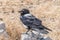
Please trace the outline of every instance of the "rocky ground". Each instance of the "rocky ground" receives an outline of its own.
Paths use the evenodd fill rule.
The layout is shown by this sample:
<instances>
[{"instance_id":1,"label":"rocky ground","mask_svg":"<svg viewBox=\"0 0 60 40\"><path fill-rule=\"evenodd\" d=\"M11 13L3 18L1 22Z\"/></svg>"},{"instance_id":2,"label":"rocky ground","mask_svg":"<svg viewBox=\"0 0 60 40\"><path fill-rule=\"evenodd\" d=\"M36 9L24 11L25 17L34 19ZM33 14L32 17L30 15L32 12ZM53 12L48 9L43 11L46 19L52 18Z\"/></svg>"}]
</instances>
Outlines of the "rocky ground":
<instances>
[{"instance_id":1,"label":"rocky ground","mask_svg":"<svg viewBox=\"0 0 60 40\"><path fill-rule=\"evenodd\" d=\"M22 33L26 31L26 29L24 28L22 23L19 18L20 14L19 15L18 11L24 8L26 8L30 10L31 14L32 14L38 18L38 19L42 20L42 24L47 27L51 29L52 31L53 32L49 32L47 35L53 40L60 40L60 0L0 0L0 21L3 21L5 24L6 31L9 37L7 38L4 36L7 34L1 34L0 39L1 40L6 40L4 39L9 40L20 40L21 34Z\"/></svg>"}]
</instances>

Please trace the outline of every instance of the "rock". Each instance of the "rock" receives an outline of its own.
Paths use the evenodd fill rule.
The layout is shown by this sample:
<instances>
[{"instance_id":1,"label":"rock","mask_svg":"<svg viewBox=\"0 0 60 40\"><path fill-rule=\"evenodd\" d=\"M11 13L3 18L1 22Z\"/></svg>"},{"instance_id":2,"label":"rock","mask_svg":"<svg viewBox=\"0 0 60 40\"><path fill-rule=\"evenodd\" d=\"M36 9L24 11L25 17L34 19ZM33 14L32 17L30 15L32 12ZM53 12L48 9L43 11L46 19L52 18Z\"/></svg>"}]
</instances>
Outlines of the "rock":
<instances>
[{"instance_id":1,"label":"rock","mask_svg":"<svg viewBox=\"0 0 60 40\"><path fill-rule=\"evenodd\" d=\"M0 34L1 34L6 30L5 25L6 24L2 21L0 21Z\"/></svg>"},{"instance_id":2,"label":"rock","mask_svg":"<svg viewBox=\"0 0 60 40\"><path fill-rule=\"evenodd\" d=\"M53 40L49 37L45 37L47 38L44 38L44 40Z\"/></svg>"},{"instance_id":3,"label":"rock","mask_svg":"<svg viewBox=\"0 0 60 40\"><path fill-rule=\"evenodd\" d=\"M21 36L21 40L50 40L50 38L48 37L43 37L45 36L38 34L40 33L36 34L32 33L34 32L28 32L28 34L22 34Z\"/></svg>"},{"instance_id":4,"label":"rock","mask_svg":"<svg viewBox=\"0 0 60 40\"><path fill-rule=\"evenodd\" d=\"M29 36L26 34L22 34L21 36L21 40L23 40L27 38Z\"/></svg>"},{"instance_id":5,"label":"rock","mask_svg":"<svg viewBox=\"0 0 60 40\"><path fill-rule=\"evenodd\" d=\"M3 21L0 21L0 35L3 35L4 39L4 40L8 40L9 36L6 31L5 24Z\"/></svg>"}]
</instances>

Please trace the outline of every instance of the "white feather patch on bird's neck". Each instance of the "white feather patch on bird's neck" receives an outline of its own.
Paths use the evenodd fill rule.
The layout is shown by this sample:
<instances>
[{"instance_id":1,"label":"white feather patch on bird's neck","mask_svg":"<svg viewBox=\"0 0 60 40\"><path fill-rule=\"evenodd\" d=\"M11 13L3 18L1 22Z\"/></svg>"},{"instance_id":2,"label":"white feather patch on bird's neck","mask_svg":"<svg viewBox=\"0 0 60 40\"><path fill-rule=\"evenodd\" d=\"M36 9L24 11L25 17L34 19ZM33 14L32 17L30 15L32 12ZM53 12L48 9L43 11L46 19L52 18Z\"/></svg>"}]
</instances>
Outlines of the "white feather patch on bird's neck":
<instances>
[{"instance_id":1,"label":"white feather patch on bird's neck","mask_svg":"<svg viewBox=\"0 0 60 40\"><path fill-rule=\"evenodd\" d=\"M23 16L27 17L31 16L31 14L26 14Z\"/></svg>"}]
</instances>

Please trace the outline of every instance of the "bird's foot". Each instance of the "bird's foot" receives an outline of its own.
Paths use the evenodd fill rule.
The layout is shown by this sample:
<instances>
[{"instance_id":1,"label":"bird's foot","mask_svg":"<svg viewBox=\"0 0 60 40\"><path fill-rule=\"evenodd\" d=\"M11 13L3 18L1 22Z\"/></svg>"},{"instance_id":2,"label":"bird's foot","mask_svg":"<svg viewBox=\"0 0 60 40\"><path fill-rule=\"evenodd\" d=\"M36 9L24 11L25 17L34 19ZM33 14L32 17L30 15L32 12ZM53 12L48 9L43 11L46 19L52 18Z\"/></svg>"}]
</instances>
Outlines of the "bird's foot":
<instances>
[{"instance_id":1,"label":"bird's foot","mask_svg":"<svg viewBox=\"0 0 60 40\"><path fill-rule=\"evenodd\" d=\"M29 35L28 32L26 32L24 33L21 34L25 34Z\"/></svg>"}]
</instances>

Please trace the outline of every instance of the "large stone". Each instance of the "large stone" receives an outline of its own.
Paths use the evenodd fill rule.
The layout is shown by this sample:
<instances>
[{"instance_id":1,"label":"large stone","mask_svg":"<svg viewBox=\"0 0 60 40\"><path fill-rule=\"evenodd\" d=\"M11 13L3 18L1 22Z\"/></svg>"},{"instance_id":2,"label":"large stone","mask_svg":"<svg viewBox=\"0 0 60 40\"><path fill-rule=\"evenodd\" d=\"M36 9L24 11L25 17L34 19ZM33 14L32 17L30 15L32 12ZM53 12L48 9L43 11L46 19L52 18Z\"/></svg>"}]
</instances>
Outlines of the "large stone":
<instances>
[{"instance_id":1,"label":"large stone","mask_svg":"<svg viewBox=\"0 0 60 40\"><path fill-rule=\"evenodd\" d=\"M28 34L22 34L21 36L21 40L51 40L51 38L49 37L43 36L45 35L40 35L39 33L35 34L32 32L28 32Z\"/></svg>"}]
</instances>

